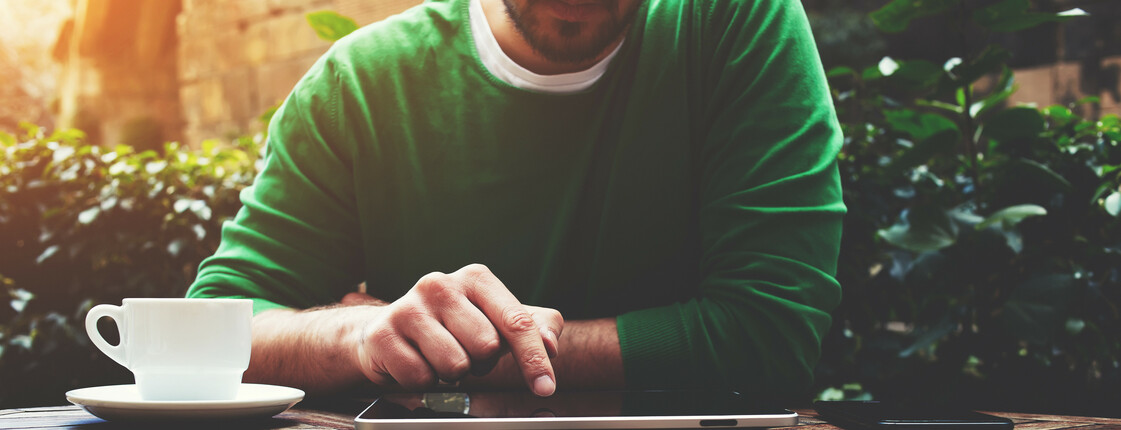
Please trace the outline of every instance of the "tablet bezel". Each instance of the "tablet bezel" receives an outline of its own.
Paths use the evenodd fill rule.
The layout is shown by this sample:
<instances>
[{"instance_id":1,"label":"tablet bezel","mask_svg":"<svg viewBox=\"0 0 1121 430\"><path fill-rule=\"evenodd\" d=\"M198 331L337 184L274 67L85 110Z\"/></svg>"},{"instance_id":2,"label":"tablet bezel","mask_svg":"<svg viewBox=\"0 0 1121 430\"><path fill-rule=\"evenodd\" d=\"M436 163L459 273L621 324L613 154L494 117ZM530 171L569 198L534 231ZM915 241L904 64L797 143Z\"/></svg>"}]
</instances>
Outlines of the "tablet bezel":
<instances>
[{"instance_id":1,"label":"tablet bezel","mask_svg":"<svg viewBox=\"0 0 1121 430\"><path fill-rule=\"evenodd\" d=\"M692 429L774 427L795 426L798 422L798 413L785 409L780 413L715 415L625 416L551 417L479 417L455 418L363 418L382 398L378 397L355 418L355 430L375 430L396 429L501 430L536 429L545 430L583 429Z\"/></svg>"}]
</instances>

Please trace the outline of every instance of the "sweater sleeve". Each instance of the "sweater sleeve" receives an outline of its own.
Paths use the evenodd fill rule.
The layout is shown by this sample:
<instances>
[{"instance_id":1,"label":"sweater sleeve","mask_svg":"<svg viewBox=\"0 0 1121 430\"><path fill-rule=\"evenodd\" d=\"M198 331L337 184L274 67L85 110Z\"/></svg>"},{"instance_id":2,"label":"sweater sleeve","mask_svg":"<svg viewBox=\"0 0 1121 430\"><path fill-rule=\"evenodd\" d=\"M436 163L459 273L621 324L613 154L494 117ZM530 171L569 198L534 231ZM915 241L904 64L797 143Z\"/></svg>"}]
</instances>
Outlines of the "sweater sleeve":
<instances>
[{"instance_id":1,"label":"sweater sleeve","mask_svg":"<svg viewBox=\"0 0 1121 430\"><path fill-rule=\"evenodd\" d=\"M234 219L223 224L221 245L216 253L201 264L199 274L187 293L187 297L224 297L253 299L255 313L278 307L305 308L339 301L344 291L353 289L360 280L362 259L349 154L345 148L346 140L338 135L338 100L341 89L336 68L340 67L328 54L319 60L297 85L271 121L264 167L252 185L241 193L242 208Z\"/></svg>"},{"instance_id":2,"label":"sweater sleeve","mask_svg":"<svg viewBox=\"0 0 1121 430\"><path fill-rule=\"evenodd\" d=\"M627 382L630 386L731 387L754 397L779 398L800 395L811 385L813 370L820 355L820 344L831 323L830 312L840 301L840 287L835 277L844 208L836 160L842 140L832 101L804 11L797 0L697 2L698 7L710 8L704 24L704 58L707 135L701 145L698 187L701 258L699 294L687 302L630 312L617 318Z\"/></svg>"}]
</instances>

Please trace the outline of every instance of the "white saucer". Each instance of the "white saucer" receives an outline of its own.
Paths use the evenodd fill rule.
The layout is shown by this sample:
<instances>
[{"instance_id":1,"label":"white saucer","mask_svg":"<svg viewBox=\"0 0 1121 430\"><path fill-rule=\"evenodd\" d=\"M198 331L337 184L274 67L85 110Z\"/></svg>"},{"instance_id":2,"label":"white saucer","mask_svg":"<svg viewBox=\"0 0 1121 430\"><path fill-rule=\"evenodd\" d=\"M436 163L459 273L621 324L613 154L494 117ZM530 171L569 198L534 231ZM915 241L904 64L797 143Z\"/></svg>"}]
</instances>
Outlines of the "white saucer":
<instances>
[{"instance_id":1,"label":"white saucer","mask_svg":"<svg viewBox=\"0 0 1121 430\"><path fill-rule=\"evenodd\" d=\"M72 390L66 393L67 400L81 407L93 415L109 421L122 420L138 421L167 419L190 420L268 418L283 412L303 399L304 392L298 389L280 386L257 384L241 384L236 399L219 401L149 401L141 400L137 387L130 384L84 388Z\"/></svg>"}]
</instances>

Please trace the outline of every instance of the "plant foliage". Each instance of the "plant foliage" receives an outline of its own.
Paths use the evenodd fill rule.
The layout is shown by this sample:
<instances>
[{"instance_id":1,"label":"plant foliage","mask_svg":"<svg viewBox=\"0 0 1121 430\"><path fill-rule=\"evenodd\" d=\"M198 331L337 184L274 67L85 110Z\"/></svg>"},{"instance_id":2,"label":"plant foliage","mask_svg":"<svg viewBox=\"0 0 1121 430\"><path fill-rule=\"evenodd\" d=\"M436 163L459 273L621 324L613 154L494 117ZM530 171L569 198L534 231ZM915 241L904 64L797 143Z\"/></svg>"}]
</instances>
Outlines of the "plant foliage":
<instances>
[{"instance_id":1,"label":"plant foliage","mask_svg":"<svg viewBox=\"0 0 1121 430\"><path fill-rule=\"evenodd\" d=\"M358 29L357 23L352 19L332 11L320 11L307 14L306 18L309 24L320 38L332 42L336 41L350 33Z\"/></svg>"},{"instance_id":2,"label":"plant foliage","mask_svg":"<svg viewBox=\"0 0 1121 430\"><path fill-rule=\"evenodd\" d=\"M964 39L963 56L941 63L887 58L862 70L844 66L828 72L846 137L840 160L845 200L850 212L846 220L839 275L846 296L835 317L817 377L822 396L867 396L1005 409L1050 410L1106 415L1119 399L1116 387L1121 386L1121 139L1121 120L1116 116L1088 120L1075 112L1091 98L1070 106L1006 106L1017 85L1006 64L1012 53L979 40ZM910 20L937 14L954 14L981 34L1019 30L1084 14L1080 9L1054 14L1030 11L1028 0L1010 0L983 3L966 0L895 0L871 15L883 32L905 31ZM844 385L861 390L837 390Z\"/></svg>"},{"instance_id":3,"label":"plant foliage","mask_svg":"<svg viewBox=\"0 0 1121 430\"><path fill-rule=\"evenodd\" d=\"M127 146L105 149L84 143L82 132L71 130L47 133L30 125L23 136L0 135L0 293L8 297L0 310L0 407L63 403L62 393L73 387L130 381L129 373L90 345L84 329L85 313L96 303L119 303L125 297L181 297L194 277L199 262L217 249L222 221L233 216L240 207L238 192L256 176L259 142L245 137L232 146L208 140L197 151L166 143L162 151L136 151ZM107 338L115 338L115 330L108 330Z\"/></svg>"}]
</instances>

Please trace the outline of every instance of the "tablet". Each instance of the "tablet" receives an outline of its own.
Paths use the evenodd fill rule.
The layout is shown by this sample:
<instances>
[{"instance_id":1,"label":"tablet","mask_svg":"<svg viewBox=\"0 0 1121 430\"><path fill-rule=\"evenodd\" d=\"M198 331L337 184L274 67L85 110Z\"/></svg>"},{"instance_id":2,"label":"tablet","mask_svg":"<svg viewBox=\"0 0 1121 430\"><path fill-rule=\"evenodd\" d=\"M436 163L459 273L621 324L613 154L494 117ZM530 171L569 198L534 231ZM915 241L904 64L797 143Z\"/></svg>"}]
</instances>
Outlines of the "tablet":
<instances>
[{"instance_id":1,"label":"tablet","mask_svg":"<svg viewBox=\"0 0 1121 430\"><path fill-rule=\"evenodd\" d=\"M798 421L798 414L785 409L752 404L735 392L666 391L560 391L547 398L537 397L526 391L514 392L499 392L388 394L379 397L355 419L355 429L360 430L387 429L498 429L661 429L666 428L699 429L794 426Z\"/></svg>"}]
</instances>

